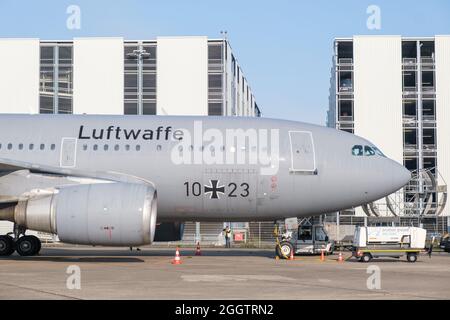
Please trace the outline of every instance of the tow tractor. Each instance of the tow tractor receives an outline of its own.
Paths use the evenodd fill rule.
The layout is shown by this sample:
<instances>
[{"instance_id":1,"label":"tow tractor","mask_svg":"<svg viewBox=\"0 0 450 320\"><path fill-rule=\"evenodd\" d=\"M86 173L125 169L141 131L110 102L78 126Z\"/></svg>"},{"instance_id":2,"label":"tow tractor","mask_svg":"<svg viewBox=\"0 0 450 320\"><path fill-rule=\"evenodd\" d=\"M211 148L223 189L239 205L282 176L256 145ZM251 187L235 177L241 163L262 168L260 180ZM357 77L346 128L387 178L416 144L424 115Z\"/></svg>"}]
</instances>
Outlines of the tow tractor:
<instances>
[{"instance_id":1,"label":"tow tractor","mask_svg":"<svg viewBox=\"0 0 450 320\"><path fill-rule=\"evenodd\" d=\"M291 231L287 229L284 233L280 233L279 228L275 226L276 247L276 253L279 258L290 259L291 251L294 255L299 254L321 254L322 250L326 254L332 254L334 250L334 241L330 241L323 225L301 225L295 230Z\"/></svg>"}]
</instances>

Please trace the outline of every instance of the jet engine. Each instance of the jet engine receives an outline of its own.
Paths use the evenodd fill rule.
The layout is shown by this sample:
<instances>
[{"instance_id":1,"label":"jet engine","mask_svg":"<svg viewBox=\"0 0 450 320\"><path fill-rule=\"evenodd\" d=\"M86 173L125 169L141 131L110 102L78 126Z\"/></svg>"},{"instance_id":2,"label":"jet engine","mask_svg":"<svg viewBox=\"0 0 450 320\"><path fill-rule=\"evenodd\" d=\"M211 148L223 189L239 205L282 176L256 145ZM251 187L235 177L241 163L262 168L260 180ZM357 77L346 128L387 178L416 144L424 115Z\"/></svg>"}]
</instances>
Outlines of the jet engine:
<instances>
[{"instance_id":1,"label":"jet engine","mask_svg":"<svg viewBox=\"0 0 450 320\"><path fill-rule=\"evenodd\" d=\"M12 220L20 226L33 230L57 234L60 240L67 243L94 245L123 246L135 246L149 244L154 241L157 212L157 193L153 186L143 184L115 182L107 183L85 184L60 187L51 191L33 191L24 201L19 201L14 210L14 215Z\"/></svg>"},{"instance_id":2,"label":"jet engine","mask_svg":"<svg viewBox=\"0 0 450 320\"><path fill-rule=\"evenodd\" d=\"M172 223L163 223L157 224L156 228L154 241L157 242L180 241L182 239L184 232L184 223L179 222L176 222Z\"/></svg>"}]
</instances>

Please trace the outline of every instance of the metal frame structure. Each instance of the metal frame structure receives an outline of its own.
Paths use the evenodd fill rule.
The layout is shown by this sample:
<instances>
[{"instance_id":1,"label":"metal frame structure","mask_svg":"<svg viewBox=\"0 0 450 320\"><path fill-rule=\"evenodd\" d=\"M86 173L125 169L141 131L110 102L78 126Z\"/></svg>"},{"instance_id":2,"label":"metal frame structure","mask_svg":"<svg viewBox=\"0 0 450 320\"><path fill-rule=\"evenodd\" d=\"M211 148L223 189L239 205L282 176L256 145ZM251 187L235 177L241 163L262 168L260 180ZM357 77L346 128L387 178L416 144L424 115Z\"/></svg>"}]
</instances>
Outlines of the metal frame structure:
<instances>
[{"instance_id":1,"label":"metal frame structure","mask_svg":"<svg viewBox=\"0 0 450 320\"><path fill-rule=\"evenodd\" d=\"M39 78L40 84L40 97L52 95L53 101L53 113L57 114L60 113L70 113L73 109L73 41L46 41L40 43L40 74ZM52 91L50 92L45 91L45 76L43 76L45 68L49 68L50 66L52 69L52 79L53 84ZM65 47L72 48L70 63L60 63L60 48ZM51 64L43 63L41 54L44 47L53 48L53 58ZM59 89L60 81L61 68L65 68L67 72L63 75L67 76L67 92ZM71 105L70 110L63 110L59 106L59 96L64 96L70 99L70 103Z\"/></svg>"}]
</instances>

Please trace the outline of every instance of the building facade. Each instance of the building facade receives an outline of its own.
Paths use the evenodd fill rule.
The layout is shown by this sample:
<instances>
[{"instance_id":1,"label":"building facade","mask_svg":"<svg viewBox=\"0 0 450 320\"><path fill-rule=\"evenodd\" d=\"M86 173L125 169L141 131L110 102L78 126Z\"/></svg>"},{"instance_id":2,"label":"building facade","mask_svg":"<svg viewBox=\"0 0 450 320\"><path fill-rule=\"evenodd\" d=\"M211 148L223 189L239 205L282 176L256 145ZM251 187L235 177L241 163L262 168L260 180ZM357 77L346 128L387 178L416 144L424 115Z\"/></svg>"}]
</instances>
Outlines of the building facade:
<instances>
[{"instance_id":1,"label":"building facade","mask_svg":"<svg viewBox=\"0 0 450 320\"><path fill-rule=\"evenodd\" d=\"M215 40L202 37L160 37L155 40L128 41L121 38L78 38L68 41L50 41L35 39L0 39L0 113L34 113L113 114L255 116L260 116L260 112L250 87L226 39Z\"/></svg>"},{"instance_id":2,"label":"building facade","mask_svg":"<svg viewBox=\"0 0 450 320\"><path fill-rule=\"evenodd\" d=\"M449 216L450 206L446 205L447 195L446 185L450 180L450 35L430 37L370 36L356 36L349 38L337 38L334 42L334 54L331 74L328 119L328 126L359 135L373 142L389 157L402 164L412 172L412 180L403 190L374 204L359 208L351 208L340 214L381 216L385 215L398 216Z\"/></svg>"},{"instance_id":3,"label":"building facade","mask_svg":"<svg viewBox=\"0 0 450 320\"><path fill-rule=\"evenodd\" d=\"M0 39L0 113L19 113L36 114L40 113L69 114L109 114L233 116L262 116L249 84L242 71L227 39L209 39L203 36L193 37L159 37L154 40L126 40L122 38L77 38L66 41L52 41L36 39ZM221 223L187 223L186 228L186 238L201 240L201 233L215 239L224 227ZM12 231L12 223L0 221L0 234Z\"/></svg>"}]
</instances>

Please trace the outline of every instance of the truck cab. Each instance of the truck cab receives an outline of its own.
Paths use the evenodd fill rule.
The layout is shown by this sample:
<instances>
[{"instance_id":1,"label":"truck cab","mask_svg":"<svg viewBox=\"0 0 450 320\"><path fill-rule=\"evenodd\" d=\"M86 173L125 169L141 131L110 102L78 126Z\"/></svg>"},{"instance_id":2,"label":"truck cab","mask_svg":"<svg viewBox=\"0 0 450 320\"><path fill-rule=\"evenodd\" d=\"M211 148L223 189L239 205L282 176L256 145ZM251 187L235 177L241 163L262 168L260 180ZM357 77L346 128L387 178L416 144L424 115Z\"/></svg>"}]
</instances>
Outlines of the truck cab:
<instances>
[{"instance_id":1,"label":"truck cab","mask_svg":"<svg viewBox=\"0 0 450 320\"><path fill-rule=\"evenodd\" d=\"M327 254L331 254L334 249L334 242L330 240L328 235L323 225L300 225L296 231L288 231L282 234L281 240L277 245L276 253L281 258L285 258L290 257L291 253L296 254L321 254L322 251Z\"/></svg>"}]
</instances>

